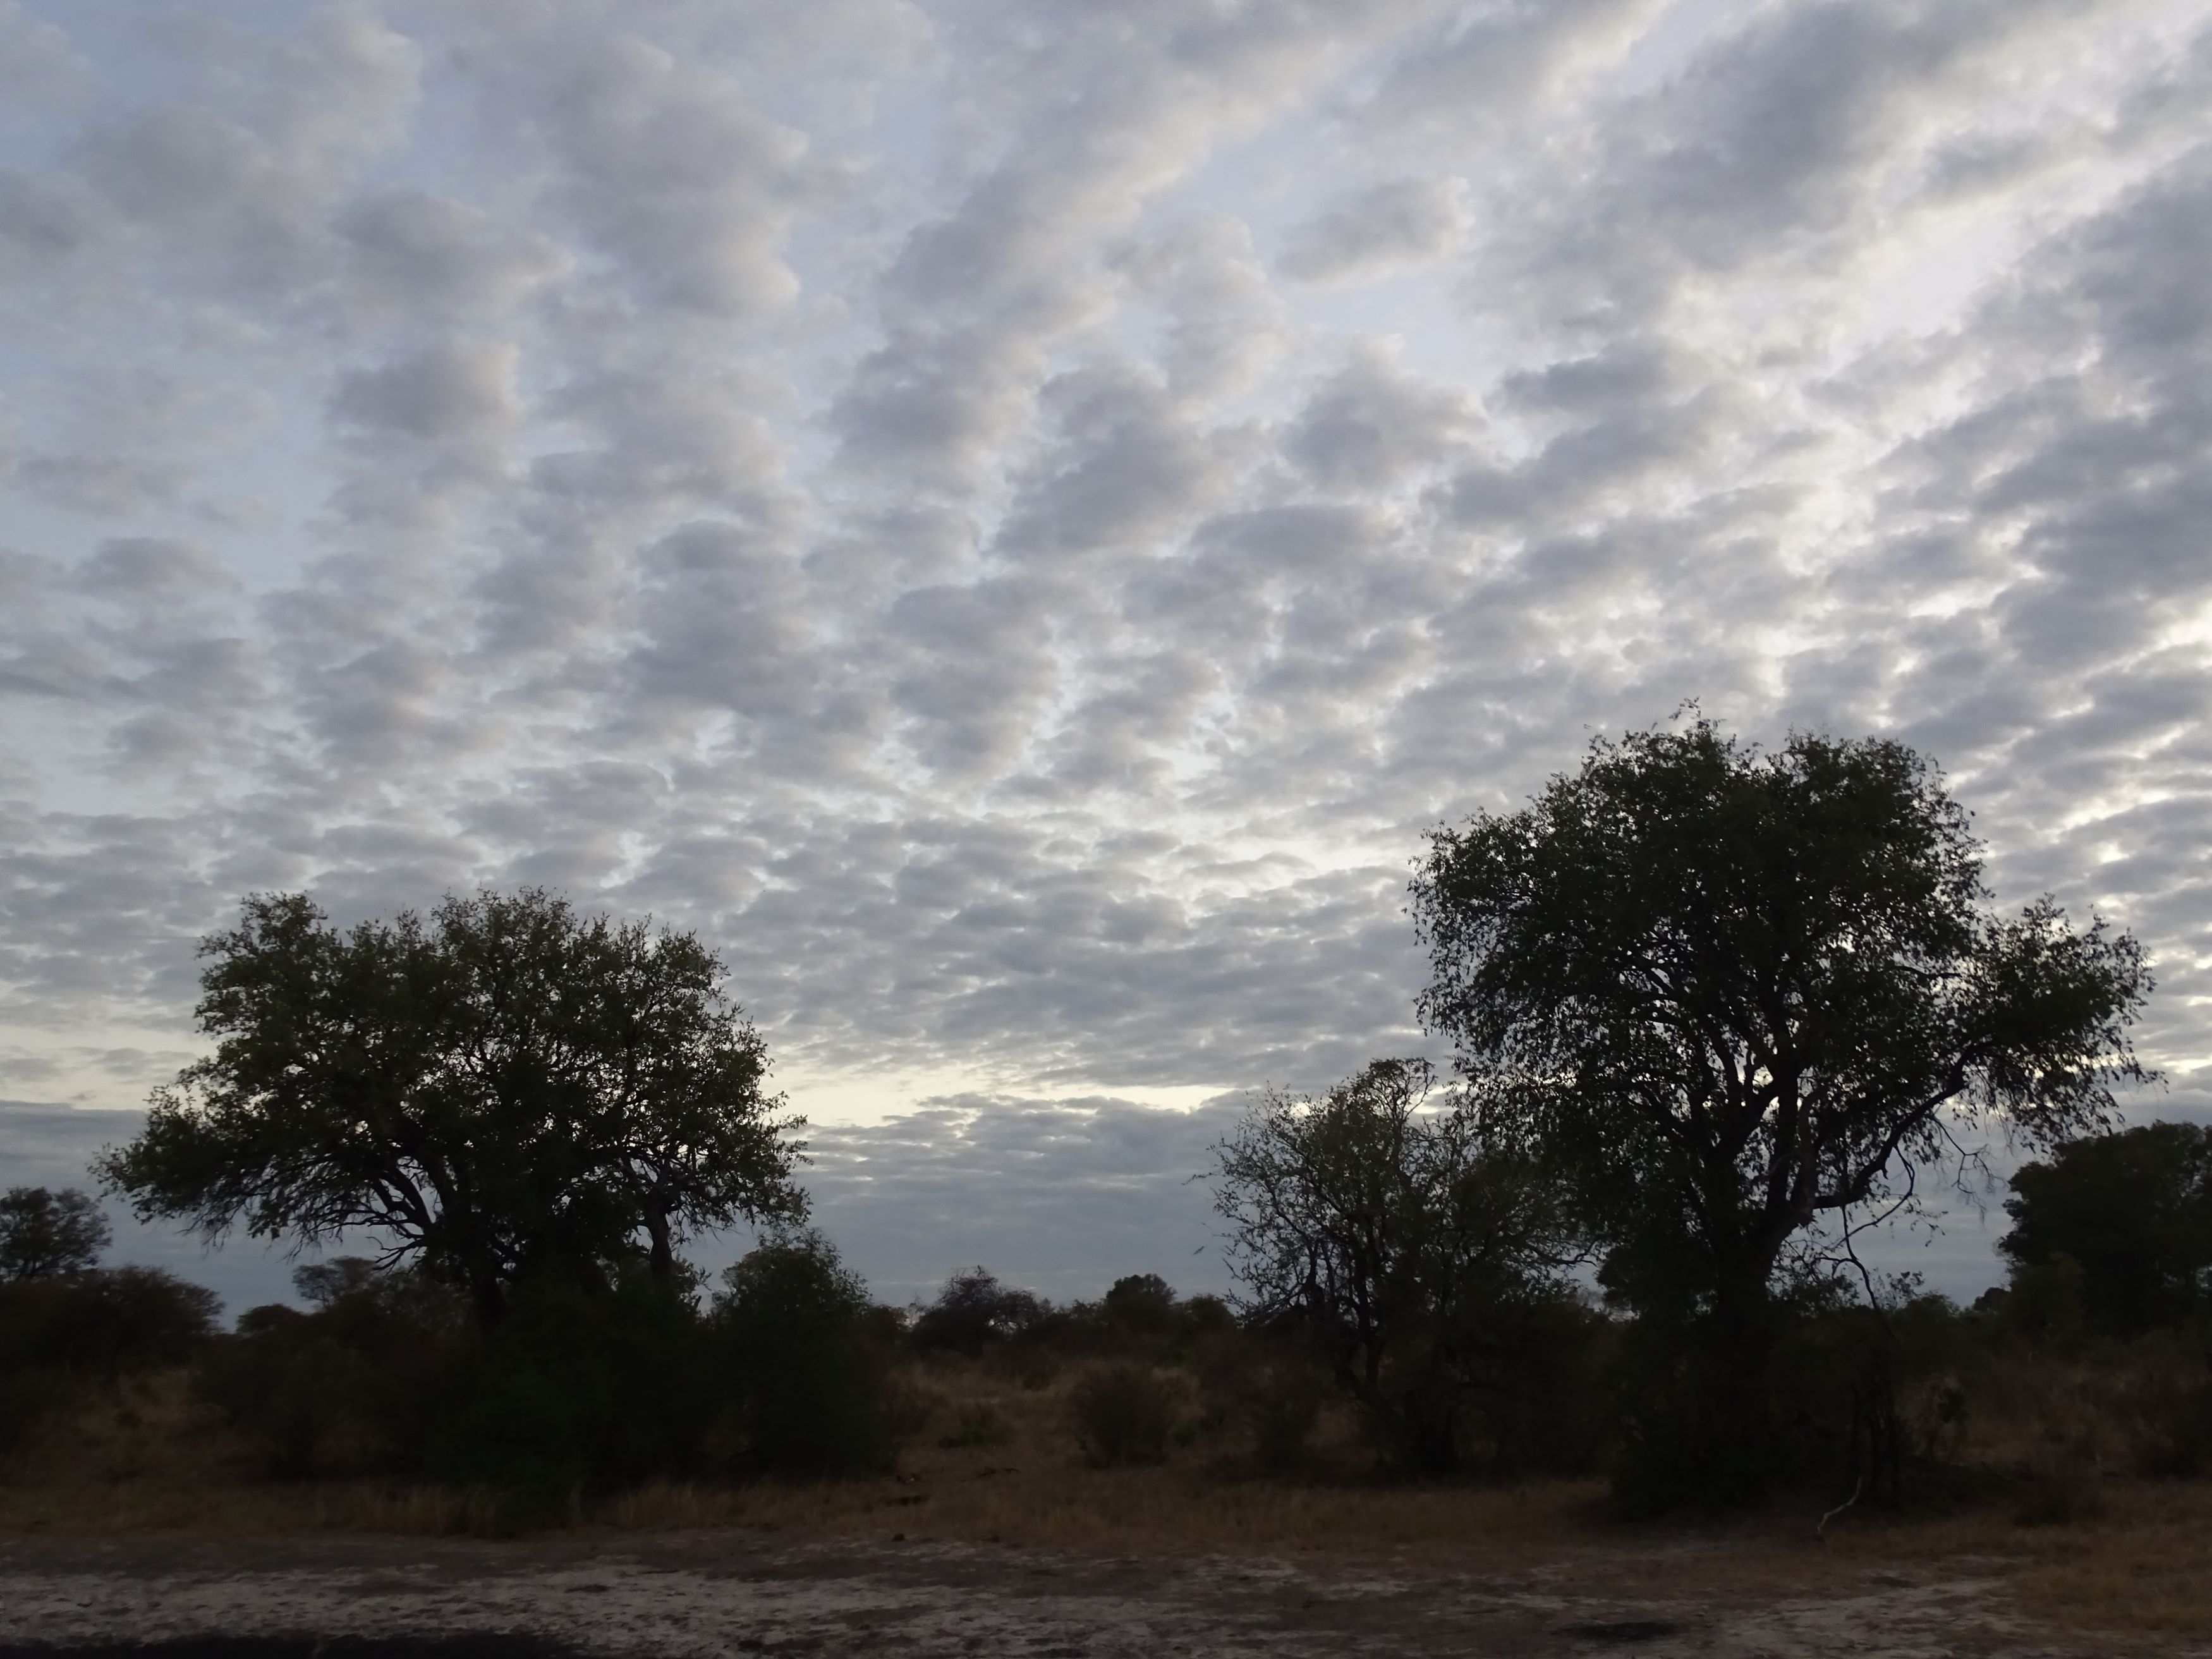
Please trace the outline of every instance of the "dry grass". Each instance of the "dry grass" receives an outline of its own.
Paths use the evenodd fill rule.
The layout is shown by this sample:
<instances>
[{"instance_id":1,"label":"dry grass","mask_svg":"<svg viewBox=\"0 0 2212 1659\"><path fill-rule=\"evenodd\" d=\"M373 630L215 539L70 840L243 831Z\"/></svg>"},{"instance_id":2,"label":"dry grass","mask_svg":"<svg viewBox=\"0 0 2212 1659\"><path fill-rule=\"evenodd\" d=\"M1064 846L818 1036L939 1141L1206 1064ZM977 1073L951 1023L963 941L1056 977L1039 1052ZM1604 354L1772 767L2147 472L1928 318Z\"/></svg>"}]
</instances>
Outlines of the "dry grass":
<instances>
[{"instance_id":1,"label":"dry grass","mask_svg":"<svg viewBox=\"0 0 2212 1659\"><path fill-rule=\"evenodd\" d=\"M932 1364L915 1379L921 1417L896 1475L855 1480L720 1486L665 1484L571 1510L569 1525L617 1532L738 1528L799 1536L988 1541L1104 1553L1249 1553L1501 1573L1595 1564L1614 1590L1747 1601L1844 1589L1874 1572L2001 1581L2033 1626L2124 1641L2133 1651L2212 1635L2212 1483L2103 1476L2098 1514L2057 1525L2021 1526L2003 1493L1944 1516L1893 1520L1853 1511L1816 1542L1811 1510L1787 1507L1729 1526L1627 1526L1611 1518L1598 1482L1401 1486L1367 1478L1354 1425L1340 1413L1325 1419L1309 1480L1252 1479L1235 1467L1231 1449L1183 1429L1164 1466L1087 1468L1069 1423L1069 1373L1035 1388L971 1364ZM316 1531L432 1534L496 1530L497 1509L481 1495L370 1481L295 1485L251 1479L242 1451L191 1404L182 1376L164 1376L90 1395L0 1480L0 1532L266 1535ZM2027 1450L2053 1439L2017 1413L1987 1424L1992 1440Z\"/></svg>"}]
</instances>

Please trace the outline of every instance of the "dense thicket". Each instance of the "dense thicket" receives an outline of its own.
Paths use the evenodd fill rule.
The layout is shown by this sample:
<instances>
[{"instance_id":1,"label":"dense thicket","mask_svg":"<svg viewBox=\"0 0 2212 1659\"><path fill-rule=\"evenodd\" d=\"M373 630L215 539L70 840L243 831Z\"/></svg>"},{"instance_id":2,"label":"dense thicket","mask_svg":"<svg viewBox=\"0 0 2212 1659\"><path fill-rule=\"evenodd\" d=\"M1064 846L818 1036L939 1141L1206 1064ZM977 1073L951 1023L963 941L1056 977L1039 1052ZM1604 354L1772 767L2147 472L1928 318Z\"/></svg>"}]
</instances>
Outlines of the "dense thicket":
<instances>
[{"instance_id":1,"label":"dense thicket","mask_svg":"<svg viewBox=\"0 0 2212 1659\"><path fill-rule=\"evenodd\" d=\"M664 1283L639 1262L611 1284L593 1287L552 1278L524 1285L495 1328L477 1327L463 1297L420 1269L388 1271L356 1258L300 1270L299 1286L311 1310L272 1306L250 1310L198 1367L199 1393L256 1446L264 1473L283 1477L408 1474L507 1493L539 1508L659 1476L732 1478L754 1473L828 1474L882 1467L891 1455L889 1346L861 1283L817 1233L788 1230L773 1233L726 1274L722 1292L708 1299L687 1277Z\"/></svg>"}]
</instances>

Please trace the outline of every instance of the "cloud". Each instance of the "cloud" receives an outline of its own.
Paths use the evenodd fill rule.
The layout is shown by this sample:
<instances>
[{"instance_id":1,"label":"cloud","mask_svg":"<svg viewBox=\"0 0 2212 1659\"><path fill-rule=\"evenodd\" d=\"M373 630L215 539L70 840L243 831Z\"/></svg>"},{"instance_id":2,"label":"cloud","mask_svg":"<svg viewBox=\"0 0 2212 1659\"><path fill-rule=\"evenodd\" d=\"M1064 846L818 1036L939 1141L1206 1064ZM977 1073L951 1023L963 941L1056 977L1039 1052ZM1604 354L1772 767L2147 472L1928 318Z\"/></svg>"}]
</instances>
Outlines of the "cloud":
<instances>
[{"instance_id":1,"label":"cloud","mask_svg":"<svg viewBox=\"0 0 2212 1659\"><path fill-rule=\"evenodd\" d=\"M558 194L593 246L611 254L653 300L714 313L738 314L782 305L797 294L797 280L784 261L781 246L796 213L830 186L830 179L808 169L805 136L763 116L738 85L647 40L616 34L562 64L544 119L553 149L567 167Z\"/></svg>"},{"instance_id":2,"label":"cloud","mask_svg":"<svg viewBox=\"0 0 2212 1659\"><path fill-rule=\"evenodd\" d=\"M1285 275L1304 283L1334 283L1378 276L1437 259L1454 250L1466 225L1458 185L1447 179L1407 178L1364 187L1342 194L1287 234L1276 265Z\"/></svg>"},{"instance_id":3,"label":"cloud","mask_svg":"<svg viewBox=\"0 0 2212 1659\"><path fill-rule=\"evenodd\" d=\"M1320 488L1358 491L1387 489L1411 471L1444 458L1480 421L1464 392L1404 373L1395 351L1374 341L1357 342L1345 367L1316 387L1285 435L1283 450Z\"/></svg>"},{"instance_id":4,"label":"cloud","mask_svg":"<svg viewBox=\"0 0 2212 1659\"><path fill-rule=\"evenodd\" d=\"M1142 1241L1204 1219L1166 1175L1213 1119L1153 1117L1122 1094L1322 1086L1379 1054L1409 1051L1423 959L1401 914L1407 861L1435 823L1516 803L1599 732L1658 720L1686 698L1765 740L1797 725L1901 735L1940 759L1987 838L2004 903L2046 890L2140 929L2162 975L2144 1048L2182 1077L2203 1059L2211 602L2202 553L2212 320L2203 290L2212 34L2184 8L1498 0L1212 8L721 0L164 14L138 31L1 0L0 317L11 351L0 426L0 978L21 1097L127 1106L191 1047L196 940L255 888L309 887L348 920L518 879L696 929L724 956L799 1096L873 1100L890 1127L839 1125L822 1193L902 1285L981 1258L1073 1293L1109 1270L1173 1270Z\"/></svg>"},{"instance_id":5,"label":"cloud","mask_svg":"<svg viewBox=\"0 0 2212 1659\"><path fill-rule=\"evenodd\" d=\"M502 221L482 208L416 189L391 187L349 203L333 222L341 243L344 279L358 291L362 303L395 320L446 316L480 317L508 312L563 269L568 257L550 238Z\"/></svg>"},{"instance_id":6,"label":"cloud","mask_svg":"<svg viewBox=\"0 0 2212 1659\"><path fill-rule=\"evenodd\" d=\"M343 376L331 402L331 411L341 422L372 434L394 434L431 443L467 447L500 432L517 412L512 384L515 357L510 347L453 344L422 350L382 367L350 372Z\"/></svg>"}]
</instances>

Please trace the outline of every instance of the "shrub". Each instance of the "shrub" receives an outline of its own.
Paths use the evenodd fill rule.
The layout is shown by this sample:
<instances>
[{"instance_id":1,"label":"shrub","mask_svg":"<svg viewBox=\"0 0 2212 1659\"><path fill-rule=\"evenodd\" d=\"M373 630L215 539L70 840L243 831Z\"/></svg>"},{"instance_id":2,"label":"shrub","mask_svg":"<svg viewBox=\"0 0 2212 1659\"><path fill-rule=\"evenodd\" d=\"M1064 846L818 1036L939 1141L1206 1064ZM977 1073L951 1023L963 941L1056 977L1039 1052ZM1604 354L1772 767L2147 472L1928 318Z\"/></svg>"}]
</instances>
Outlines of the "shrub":
<instances>
[{"instance_id":1,"label":"shrub","mask_svg":"<svg viewBox=\"0 0 2212 1659\"><path fill-rule=\"evenodd\" d=\"M1004 1415L995 1404L985 1401L963 1404L957 1413L952 1429L939 1439L939 1445L946 1449L1004 1444L1012 1436Z\"/></svg>"},{"instance_id":2,"label":"shrub","mask_svg":"<svg viewBox=\"0 0 2212 1659\"><path fill-rule=\"evenodd\" d=\"M2212 1472L2212 1357L2172 1334L2160 1333L2123 1347L2115 1346L2100 1352L2077 1392L2085 1432L2139 1476L2189 1478Z\"/></svg>"},{"instance_id":3,"label":"shrub","mask_svg":"<svg viewBox=\"0 0 2212 1659\"><path fill-rule=\"evenodd\" d=\"M1227 1304L1218 1296L1203 1294L1186 1299L1181 1306L1186 1328L1190 1336L1200 1340L1219 1336L1236 1328L1236 1316Z\"/></svg>"},{"instance_id":4,"label":"shrub","mask_svg":"<svg viewBox=\"0 0 2212 1659\"><path fill-rule=\"evenodd\" d=\"M1048 1311L1047 1304L1031 1292L1004 1285L994 1274L980 1266L950 1278L934 1302L919 1310L911 1335L912 1345L921 1350L949 1350L975 1357L988 1347L1016 1337L1037 1324Z\"/></svg>"},{"instance_id":5,"label":"shrub","mask_svg":"<svg viewBox=\"0 0 2212 1659\"><path fill-rule=\"evenodd\" d=\"M2070 1449L2054 1449L2039 1456L2031 1465L2017 1495L2013 1519L2021 1525L2060 1525L2095 1519L2104 1512L2100 1476L2093 1461Z\"/></svg>"},{"instance_id":6,"label":"shrub","mask_svg":"<svg viewBox=\"0 0 2212 1659\"><path fill-rule=\"evenodd\" d=\"M219 1302L213 1293L158 1268L129 1267L58 1278L28 1279L0 1285L0 1373L47 1369L113 1381L125 1372L183 1362L211 1337Z\"/></svg>"},{"instance_id":7,"label":"shrub","mask_svg":"<svg viewBox=\"0 0 2212 1659\"><path fill-rule=\"evenodd\" d=\"M1113 1363L1092 1367L1079 1378L1071 1392L1070 1403L1077 1440L1090 1464L1098 1468L1164 1462L1173 1427L1174 1401L1167 1387L1152 1368L1130 1363Z\"/></svg>"},{"instance_id":8,"label":"shrub","mask_svg":"<svg viewBox=\"0 0 2212 1659\"><path fill-rule=\"evenodd\" d=\"M492 1332L468 1341L441 1374L428 1402L424 1466L434 1477L506 1493L518 1517L551 1511L574 1494L618 1489L653 1476L691 1473L714 1407L716 1381L697 1310L680 1289L654 1282L641 1267L607 1288L556 1280L526 1281Z\"/></svg>"},{"instance_id":9,"label":"shrub","mask_svg":"<svg viewBox=\"0 0 2212 1659\"><path fill-rule=\"evenodd\" d=\"M1328 1388L1328 1379L1312 1357L1291 1343L1247 1334L1235 1334L1216 1339L1206 1352L1200 1368L1201 1400L1208 1425L1231 1430L1249 1443L1254 1465L1266 1471L1285 1474L1302 1467Z\"/></svg>"},{"instance_id":10,"label":"shrub","mask_svg":"<svg viewBox=\"0 0 2212 1659\"><path fill-rule=\"evenodd\" d=\"M1115 1281L1103 1297L1103 1311L1106 1325L1117 1334L1140 1339L1164 1340L1176 1333L1179 1310L1175 1291L1159 1275L1148 1273L1122 1277Z\"/></svg>"},{"instance_id":11,"label":"shrub","mask_svg":"<svg viewBox=\"0 0 2212 1659\"><path fill-rule=\"evenodd\" d=\"M404 1470L422 1462L437 1390L470 1340L466 1305L457 1294L415 1272L383 1273L358 1257L299 1268L294 1284L317 1309L311 1314L276 1304L241 1314L235 1335L213 1348L198 1369L194 1390L246 1437L265 1472L283 1479Z\"/></svg>"},{"instance_id":12,"label":"shrub","mask_svg":"<svg viewBox=\"0 0 2212 1659\"><path fill-rule=\"evenodd\" d=\"M884 1468L890 1461L897 1404L891 1394L884 1322L870 1304L864 1283L840 1261L833 1246L819 1232L793 1228L775 1234L728 1271L714 1312L723 1380L732 1398L723 1423L729 1452L746 1467L764 1471L818 1474Z\"/></svg>"},{"instance_id":13,"label":"shrub","mask_svg":"<svg viewBox=\"0 0 2212 1659\"><path fill-rule=\"evenodd\" d=\"M25 1443L55 1413L70 1402L86 1380L113 1385L126 1373L181 1363L199 1351L214 1335L215 1295L158 1269L129 1267L0 1283L0 1452L12 1451Z\"/></svg>"}]
</instances>

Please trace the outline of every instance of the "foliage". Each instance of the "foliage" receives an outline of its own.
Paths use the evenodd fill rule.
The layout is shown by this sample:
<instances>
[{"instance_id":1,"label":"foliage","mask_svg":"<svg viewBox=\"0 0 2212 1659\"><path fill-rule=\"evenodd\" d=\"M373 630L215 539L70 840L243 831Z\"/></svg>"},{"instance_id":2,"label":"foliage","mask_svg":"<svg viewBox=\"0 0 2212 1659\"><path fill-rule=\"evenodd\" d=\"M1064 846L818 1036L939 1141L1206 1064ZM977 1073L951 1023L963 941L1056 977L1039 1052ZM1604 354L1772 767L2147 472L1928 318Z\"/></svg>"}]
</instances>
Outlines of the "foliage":
<instances>
[{"instance_id":1,"label":"foliage","mask_svg":"<svg viewBox=\"0 0 2212 1659\"><path fill-rule=\"evenodd\" d=\"M1285 1474L1302 1467L1331 1381L1310 1344L1284 1334L1253 1328L1212 1335L1198 1368L1201 1397L1210 1426L1231 1429L1249 1444L1253 1462L1263 1472Z\"/></svg>"},{"instance_id":2,"label":"foliage","mask_svg":"<svg viewBox=\"0 0 2212 1659\"><path fill-rule=\"evenodd\" d=\"M1116 1334L1139 1339L1165 1339L1176 1334L1179 1324L1177 1298L1173 1288L1158 1274L1146 1273L1116 1279L1103 1297L1101 1310L1104 1323Z\"/></svg>"},{"instance_id":3,"label":"foliage","mask_svg":"<svg viewBox=\"0 0 2212 1659\"><path fill-rule=\"evenodd\" d=\"M381 1271L368 1258L344 1257L295 1269L294 1285L313 1312L273 1304L241 1314L235 1334L211 1348L198 1369L195 1392L245 1437L264 1473L281 1478L325 1477L419 1468L432 1428L432 1399L468 1344L468 1310L462 1297L419 1271Z\"/></svg>"},{"instance_id":4,"label":"foliage","mask_svg":"<svg viewBox=\"0 0 2212 1659\"><path fill-rule=\"evenodd\" d=\"M1091 1366L1077 1379L1068 1396L1076 1438L1087 1461L1096 1468L1160 1462L1165 1458L1174 1421L1175 1398L1155 1369L1134 1362L1113 1362Z\"/></svg>"},{"instance_id":5,"label":"foliage","mask_svg":"<svg viewBox=\"0 0 2212 1659\"><path fill-rule=\"evenodd\" d=\"M775 1231L726 1272L712 1314L726 1377L734 1394L732 1418L744 1467L782 1473L821 1474L880 1468L890 1461L893 1437L888 1387L888 1349L864 1284L818 1231L794 1228Z\"/></svg>"},{"instance_id":6,"label":"foliage","mask_svg":"<svg viewBox=\"0 0 2212 1659\"><path fill-rule=\"evenodd\" d=\"M111 1381L127 1372L183 1362L212 1335L219 1301L212 1292L155 1267L127 1267L0 1285L0 1371L49 1369Z\"/></svg>"},{"instance_id":7,"label":"foliage","mask_svg":"<svg viewBox=\"0 0 2212 1659\"><path fill-rule=\"evenodd\" d=\"M700 1317L682 1282L672 1286L635 1267L604 1288L548 1277L524 1283L498 1327L472 1338L434 1382L428 1403L423 1467L434 1479L503 1492L523 1515L553 1512L571 1496L623 1489L656 1476L679 1477L695 1473L721 1393Z\"/></svg>"},{"instance_id":8,"label":"foliage","mask_svg":"<svg viewBox=\"0 0 2212 1659\"><path fill-rule=\"evenodd\" d=\"M212 1336L218 1298L159 1269L128 1267L0 1282L0 1451L14 1450L88 1382L113 1386L127 1375L184 1362L194 1357Z\"/></svg>"},{"instance_id":9,"label":"foliage","mask_svg":"<svg viewBox=\"0 0 2212 1659\"><path fill-rule=\"evenodd\" d=\"M1744 1496L1775 1457L1763 1375L1782 1327L1772 1282L1787 1249L1818 1217L1900 1196L1948 1148L1948 1115L1999 1123L2034 1146L2053 1146L2110 1119L2114 1084L2144 1079L2125 1035L2151 986L2139 946L2098 922L2076 933L2047 899L2008 921L1986 912L1978 843L1929 766L1900 744L1801 734L1767 755L1697 721L1593 744L1579 773L1555 777L1528 808L1435 832L1412 885L1412 908L1433 969L1418 1009L1429 1029L1450 1035L1462 1074L1482 1091L1485 1127L1549 1159L1571 1178L1583 1221L1607 1246L1607 1285L1663 1332L1655 1344L1697 1348L1679 1396L1696 1418L1684 1467L1712 1471L1708 1496Z\"/></svg>"},{"instance_id":10,"label":"foliage","mask_svg":"<svg viewBox=\"0 0 2212 1659\"><path fill-rule=\"evenodd\" d=\"M2161 1327L2179 1326L2212 1314L2212 1129L2184 1122L2159 1122L2061 1146L2049 1161L2027 1164L2012 1176L2013 1194L2003 1206L2014 1225L1997 1247L2012 1266L2017 1299L2033 1299L2039 1278L2070 1271L2080 1315L2093 1332L2129 1337Z\"/></svg>"},{"instance_id":11,"label":"foliage","mask_svg":"<svg viewBox=\"0 0 2212 1659\"><path fill-rule=\"evenodd\" d=\"M44 1188L15 1187L0 1198L0 1283L58 1277L91 1270L112 1239L112 1228L91 1195L70 1188L56 1193Z\"/></svg>"},{"instance_id":12,"label":"foliage","mask_svg":"<svg viewBox=\"0 0 2212 1659\"><path fill-rule=\"evenodd\" d=\"M1455 1468L1531 1335L1531 1321L1565 1294L1555 1274L1575 1254L1552 1188L1537 1164L1486 1143L1475 1108L1462 1097L1436 1114L1420 1110L1433 1076L1421 1061L1378 1060L1317 1101L1269 1092L1216 1152L1215 1206L1230 1224L1229 1265L1245 1290L1248 1316L1261 1320L1296 1319L1317 1343L1337 1381L1370 1413L1407 1465L1431 1472Z\"/></svg>"},{"instance_id":13,"label":"foliage","mask_svg":"<svg viewBox=\"0 0 2212 1659\"><path fill-rule=\"evenodd\" d=\"M1036 1327L1049 1310L1047 1304L1030 1291L1005 1285L982 1266L951 1276L935 1301L919 1310L910 1340L919 1350L943 1349L975 1356L991 1346L1009 1341Z\"/></svg>"},{"instance_id":14,"label":"foliage","mask_svg":"<svg viewBox=\"0 0 2212 1659\"><path fill-rule=\"evenodd\" d=\"M1011 1429L997 1404L988 1401L966 1402L957 1410L952 1428L938 1440L939 1447L945 1449L1003 1444L1011 1437Z\"/></svg>"},{"instance_id":15,"label":"foliage","mask_svg":"<svg viewBox=\"0 0 2212 1659\"><path fill-rule=\"evenodd\" d=\"M664 1286L675 1276L674 1245L690 1230L799 1212L802 1200L787 1179L799 1149L781 1139L763 1042L720 992L721 966L692 936L579 917L563 900L532 890L447 900L427 923L414 912L340 933L305 896L261 895L246 900L240 927L204 940L199 1026L218 1046L155 1097L144 1133L96 1166L143 1218L181 1218L211 1239L240 1224L252 1235L312 1243L353 1229L394 1241L386 1263L408 1259L470 1295L481 1323L496 1322L514 1285L535 1275L604 1286L642 1249Z\"/></svg>"}]
</instances>

